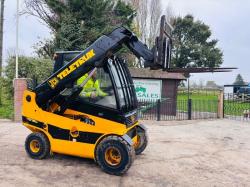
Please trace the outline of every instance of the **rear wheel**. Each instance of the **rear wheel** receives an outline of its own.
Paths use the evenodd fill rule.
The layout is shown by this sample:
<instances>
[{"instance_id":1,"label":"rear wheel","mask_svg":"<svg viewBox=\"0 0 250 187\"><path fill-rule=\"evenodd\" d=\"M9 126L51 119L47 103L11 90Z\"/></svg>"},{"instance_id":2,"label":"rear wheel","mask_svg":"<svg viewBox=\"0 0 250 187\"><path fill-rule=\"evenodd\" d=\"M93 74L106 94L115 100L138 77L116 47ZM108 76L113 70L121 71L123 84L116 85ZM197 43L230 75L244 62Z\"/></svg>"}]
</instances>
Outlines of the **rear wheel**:
<instances>
[{"instance_id":1,"label":"rear wheel","mask_svg":"<svg viewBox=\"0 0 250 187\"><path fill-rule=\"evenodd\" d=\"M32 133L26 138L25 145L25 149L27 153L31 158L36 159L42 159L46 158L49 154L50 152L50 144L48 139L43 133L37 132L36 133Z\"/></svg>"},{"instance_id":2,"label":"rear wheel","mask_svg":"<svg viewBox=\"0 0 250 187\"><path fill-rule=\"evenodd\" d=\"M97 162L104 171L110 174L115 175L121 175L125 173L130 167L133 162L135 155L134 149L132 145L131 147L125 140L118 136L110 136L105 138L98 144L98 145L96 149L96 158Z\"/></svg>"},{"instance_id":3,"label":"rear wheel","mask_svg":"<svg viewBox=\"0 0 250 187\"><path fill-rule=\"evenodd\" d=\"M143 129L139 127L137 127L137 142L134 146L135 151L136 155L138 155L142 153L145 149L146 148L148 143L148 139L147 132Z\"/></svg>"}]
</instances>

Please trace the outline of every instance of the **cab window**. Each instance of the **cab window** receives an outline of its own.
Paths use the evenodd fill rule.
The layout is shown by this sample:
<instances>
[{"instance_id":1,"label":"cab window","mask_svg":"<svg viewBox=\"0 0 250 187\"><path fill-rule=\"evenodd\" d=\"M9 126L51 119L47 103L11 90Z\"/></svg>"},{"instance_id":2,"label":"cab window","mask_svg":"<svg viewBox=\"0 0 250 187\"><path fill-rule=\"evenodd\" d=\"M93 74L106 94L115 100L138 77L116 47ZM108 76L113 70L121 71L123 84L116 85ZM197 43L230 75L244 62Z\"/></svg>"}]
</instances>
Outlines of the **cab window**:
<instances>
[{"instance_id":1,"label":"cab window","mask_svg":"<svg viewBox=\"0 0 250 187\"><path fill-rule=\"evenodd\" d=\"M105 72L103 68L99 68L87 82L83 87L83 89L79 96L82 100L99 105L115 109L117 109L115 94L112 84L109 74ZM79 85L88 77L88 73L81 77L77 80L77 84Z\"/></svg>"}]
</instances>

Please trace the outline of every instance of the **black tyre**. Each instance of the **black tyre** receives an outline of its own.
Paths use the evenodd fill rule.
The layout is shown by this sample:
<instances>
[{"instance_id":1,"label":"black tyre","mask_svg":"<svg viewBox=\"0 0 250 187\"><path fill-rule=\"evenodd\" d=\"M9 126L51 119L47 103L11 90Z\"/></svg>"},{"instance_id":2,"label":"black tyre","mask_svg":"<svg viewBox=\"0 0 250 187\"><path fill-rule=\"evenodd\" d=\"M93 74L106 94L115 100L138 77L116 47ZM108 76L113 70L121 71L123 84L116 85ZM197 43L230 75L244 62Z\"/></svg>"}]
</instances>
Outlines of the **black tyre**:
<instances>
[{"instance_id":1,"label":"black tyre","mask_svg":"<svg viewBox=\"0 0 250 187\"><path fill-rule=\"evenodd\" d=\"M137 127L137 135L138 141L134 147L135 147L135 151L136 155L138 155L142 153L145 149L146 148L148 143L148 139L147 132L143 129L139 127Z\"/></svg>"},{"instance_id":2,"label":"black tyre","mask_svg":"<svg viewBox=\"0 0 250 187\"><path fill-rule=\"evenodd\" d=\"M97 162L104 171L110 174L115 175L121 175L125 173L130 167L134 160L135 156L135 154L133 146L131 146L124 140L121 137L117 136L111 136L104 138L98 145L96 149L96 160Z\"/></svg>"},{"instance_id":3,"label":"black tyre","mask_svg":"<svg viewBox=\"0 0 250 187\"><path fill-rule=\"evenodd\" d=\"M50 144L48 139L43 133L35 132L37 133L32 133L26 138L25 145L25 149L27 153L31 158L36 159L42 159L46 158L49 154L50 152Z\"/></svg>"}]
</instances>

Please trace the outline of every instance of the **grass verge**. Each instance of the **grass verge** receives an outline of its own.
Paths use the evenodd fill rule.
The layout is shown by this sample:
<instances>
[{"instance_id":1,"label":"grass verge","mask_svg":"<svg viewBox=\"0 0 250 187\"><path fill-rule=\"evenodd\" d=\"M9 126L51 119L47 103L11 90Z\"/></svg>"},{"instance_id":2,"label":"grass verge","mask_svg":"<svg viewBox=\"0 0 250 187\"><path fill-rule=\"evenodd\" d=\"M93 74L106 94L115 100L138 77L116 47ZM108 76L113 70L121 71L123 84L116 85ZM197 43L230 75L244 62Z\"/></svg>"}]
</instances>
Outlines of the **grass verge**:
<instances>
[{"instance_id":1,"label":"grass verge","mask_svg":"<svg viewBox=\"0 0 250 187\"><path fill-rule=\"evenodd\" d=\"M0 119L13 119L14 110L13 105L13 101L11 100L5 99L7 98L2 97L2 103L0 105Z\"/></svg>"}]
</instances>

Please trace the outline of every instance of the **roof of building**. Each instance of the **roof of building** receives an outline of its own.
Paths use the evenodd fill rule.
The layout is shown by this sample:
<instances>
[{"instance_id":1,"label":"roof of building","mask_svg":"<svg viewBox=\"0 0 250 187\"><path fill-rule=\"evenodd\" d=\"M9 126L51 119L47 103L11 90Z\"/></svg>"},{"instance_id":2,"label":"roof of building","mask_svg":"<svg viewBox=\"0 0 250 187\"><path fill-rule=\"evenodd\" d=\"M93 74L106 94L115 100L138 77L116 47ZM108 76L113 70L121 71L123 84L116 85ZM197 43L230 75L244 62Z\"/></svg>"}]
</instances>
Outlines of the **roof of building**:
<instances>
[{"instance_id":1,"label":"roof of building","mask_svg":"<svg viewBox=\"0 0 250 187\"><path fill-rule=\"evenodd\" d=\"M170 79L181 80L185 80L187 79L184 75L183 73L176 73L168 72L160 70L151 70L148 68L129 68L131 75L134 78L139 78L162 79Z\"/></svg>"}]
</instances>

